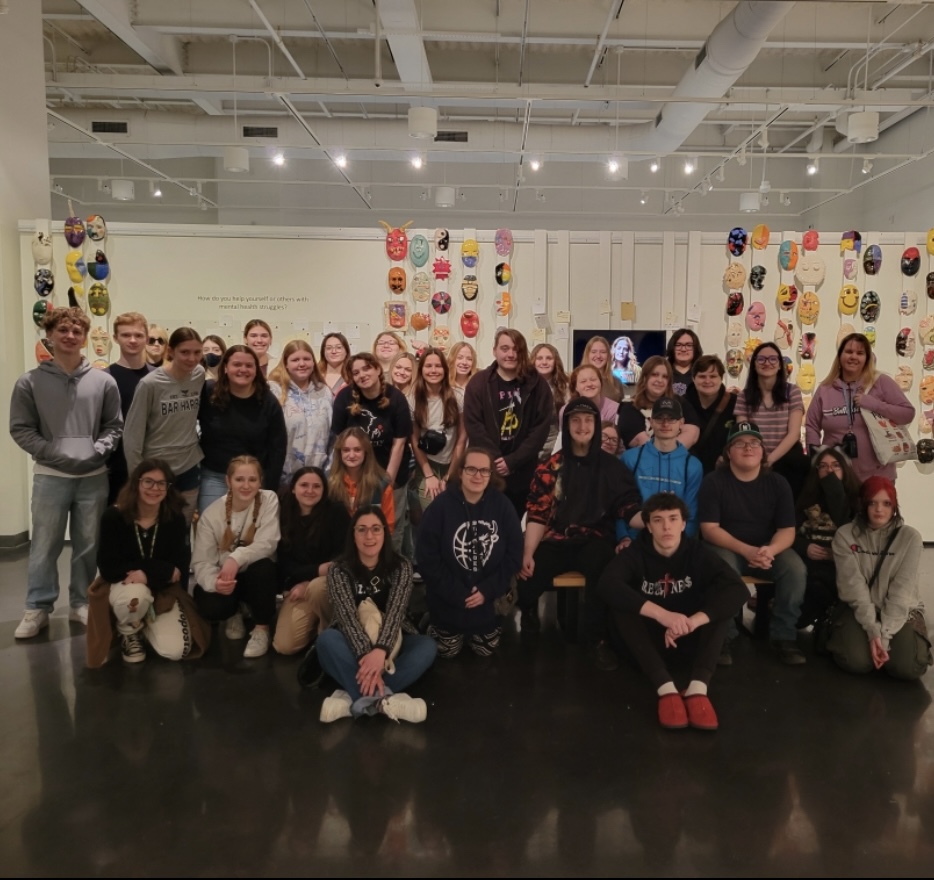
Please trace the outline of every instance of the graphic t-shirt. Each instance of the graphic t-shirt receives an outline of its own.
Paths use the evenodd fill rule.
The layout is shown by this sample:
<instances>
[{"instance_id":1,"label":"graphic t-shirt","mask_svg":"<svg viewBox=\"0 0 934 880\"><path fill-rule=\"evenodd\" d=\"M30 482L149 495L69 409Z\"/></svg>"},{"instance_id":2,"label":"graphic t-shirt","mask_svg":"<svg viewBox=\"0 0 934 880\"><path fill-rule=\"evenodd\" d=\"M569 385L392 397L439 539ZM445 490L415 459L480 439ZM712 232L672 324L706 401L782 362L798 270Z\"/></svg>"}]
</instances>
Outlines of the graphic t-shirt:
<instances>
[{"instance_id":1,"label":"graphic t-shirt","mask_svg":"<svg viewBox=\"0 0 934 880\"><path fill-rule=\"evenodd\" d=\"M521 390L517 380L505 380L497 374L495 378L496 392L496 415L500 438L500 450L503 455L511 453L520 428L521 404Z\"/></svg>"}]
</instances>

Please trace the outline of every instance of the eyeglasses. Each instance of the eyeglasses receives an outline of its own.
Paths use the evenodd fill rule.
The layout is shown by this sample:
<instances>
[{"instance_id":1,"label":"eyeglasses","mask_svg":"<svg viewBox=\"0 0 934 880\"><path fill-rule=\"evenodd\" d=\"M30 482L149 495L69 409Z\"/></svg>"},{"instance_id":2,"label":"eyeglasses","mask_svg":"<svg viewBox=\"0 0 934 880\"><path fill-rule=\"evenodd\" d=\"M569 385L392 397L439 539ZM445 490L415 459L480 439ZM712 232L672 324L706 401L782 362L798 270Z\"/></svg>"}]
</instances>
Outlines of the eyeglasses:
<instances>
[{"instance_id":1,"label":"eyeglasses","mask_svg":"<svg viewBox=\"0 0 934 880\"><path fill-rule=\"evenodd\" d=\"M734 448L740 448L746 450L762 449L762 442L753 440L755 441L749 441L743 442L739 441L732 444Z\"/></svg>"},{"instance_id":2,"label":"eyeglasses","mask_svg":"<svg viewBox=\"0 0 934 880\"><path fill-rule=\"evenodd\" d=\"M842 472L842 467L839 462L834 461L830 462L822 462L816 466L819 472L833 470Z\"/></svg>"},{"instance_id":3,"label":"eyeglasses","mask_svg":"<svg viewBox=\"0 0 934 880\"><path fill-rule=\"evenodd\" d=\"M377 536L383 534L384 528L380 523L375 525L369 526L358 525L354 527L354 530L357 535L363 536L370 534Z\"/></svg>"},{"instance_id":4,"label":"eyeglasses","mask_svg":"<svg viewBox=\"0 0 934 880\"><path fill-rule=\"evenodd\" d=\"M691 342L683 343L680 342L675 344L674 349L693 349L695 345Z\"/></svg>"},{"instance_id":5,"label":"eyeglasses","mask_svg":"<svg viewBox=\"0 0 934 880\"><path fill-rule=\"evenodd\" d=\"M602 434L602 443L610 443L614 444L618 443L618 439L619 439L616 435Z\"/></svg>"},{"instance_id":6,"label":"eyeglasses","mask_svg":"<svg viewBox=\"0 0 934 880\"><path fill-rule=\"evenodd\" d=\"M779 358L776 356L758 356L756 359L756 364L764 366L776 366L779 362Z\"/></svg>"},{"instance_id":7,"label":"eyeglasses","mask_svg":"<svg viewBox=\"0 0 934 880\"><path fill-rule=\"evenodd\" d=\"M340 353L344 352L343 346L339 345L325 347L325 352L330 353Z\"/></svg>"},{"instance_id":8,"label":"eyeglasses","mask_svg":"<svg viewBox=\"0 0 934 880\"><path fill-rule=\"evenodd\" d=\"M465 466L462 471L469 476L473 477L479 475L485 478L492 476L492 468L480 468L473 466Z\"/></svg>"},{"instance_id":9,"label":"eyeglasses","mask_svg":"<svg viewBox=\"0 0 934 880\"><path fill-rule=\"evenodd\" d=\"M171 485L169 481L165 480L154 480L150 478L141 478L139 482L145 489L157 489L164 491Z\"/></svg>"},{"instance_id":10,"label":"eyeglasses","mask_svg":"<svg viewBox=\"0 0 934 880\"><path fill-rule=\"evenodd\" d=\"M166 339L159 337L148 337L148 345L155 345L157 344L162 345L166 345Z\"/></svg>"}]
</instances>

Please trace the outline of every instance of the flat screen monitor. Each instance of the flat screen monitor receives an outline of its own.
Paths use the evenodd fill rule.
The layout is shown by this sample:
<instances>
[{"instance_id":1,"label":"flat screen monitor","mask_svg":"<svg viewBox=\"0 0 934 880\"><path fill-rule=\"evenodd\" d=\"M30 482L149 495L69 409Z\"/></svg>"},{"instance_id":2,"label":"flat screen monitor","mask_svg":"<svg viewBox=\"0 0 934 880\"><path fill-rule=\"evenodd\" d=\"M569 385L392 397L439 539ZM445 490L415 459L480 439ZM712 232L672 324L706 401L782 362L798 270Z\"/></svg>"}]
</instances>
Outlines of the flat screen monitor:
<instances>
[{"instance_id":1,"label":"flat screen monitor","mask_svg":"<svg viewBox=\"0 0 934 880\"><path fill-rule=\"evenodd\" d=\"M580 365L587 342L594 336L601 336L609 340L611 361L614 365L614 374L624 385L634 386L638 379L642 364L653 355L665 356L667 342L665 330L580 330L574 329L573 334L573 366Z\"/></svg>"}]
</instances>

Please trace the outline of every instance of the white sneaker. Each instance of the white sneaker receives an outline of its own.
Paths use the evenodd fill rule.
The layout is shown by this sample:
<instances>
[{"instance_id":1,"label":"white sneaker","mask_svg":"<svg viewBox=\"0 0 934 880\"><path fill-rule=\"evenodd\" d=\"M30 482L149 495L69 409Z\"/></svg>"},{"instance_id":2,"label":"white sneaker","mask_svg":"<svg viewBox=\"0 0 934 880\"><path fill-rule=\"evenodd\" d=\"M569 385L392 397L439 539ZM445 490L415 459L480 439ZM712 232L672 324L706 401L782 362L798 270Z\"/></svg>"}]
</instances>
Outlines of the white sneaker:
<instances>
[{"instance_id":1,"label":"white sneaker","mask_svg":"<svg viewBox=\"0 0 934 880\"><path fill-rule=\"evenodd\" d=\"M322 723L330 723L343 718L351 716L351 711L352 701L349 695L343 690L335 690L333 694L325 699L322 704L319 718Z\"/></svg>"},{"instance_id":2,"label":"white sneaker","mask_svg":"<svg viewBox=\"0 0 934 880\"><path fill-rule=\"evenodd\" d=\"M265 655L268 651L270 642L268 630L259 627L255 627L252 632L243 654L244 658L256 658Z\"/></svg>"},{"instance_id":3,"label":"white sneaker","mask_svg":"<svg viewBox=\"0 0 934 880\"><path fill-rule=\"evenodd\" d=\"M88 625L88 606L87 604L75 607L72 607L69 612L69 620L80 624L86 626Z\"/></svg>"},{"instance_id":4,"label":"white sneaker","mask_svg":"<svg viewBox=\"0 0 934 880\"><path fill-rule=\"evenodd\" d=\"M246 630L241 613L238 612L227 619L225 626L225 635L228 639L235 640L243 639L246 635Z\"/></svg>"},{"instance_id":5,"label":"white sneaker","mask_svg":"<svg viewBox=\"0 0 934 880\"><path fill-rule=\"evenodd\" d=\"M24 614L23 619L17 627L14 633L15 638L20 639L32 638L36 635L49 624L49 613L41 609L27 609Z\"/></svg>"},{"instance_id":6,"label":"white sneaker","mask_svg":"<svg viewBox=\"0 0 934 880\"><path fill-rule=\"evenodd\" d=\"M384 698L379 702L379 712L394 721L398 722L402 720L412 723L420 723L426 720L427 714L427 706L424 700L420 698L412 698L404 693L397 693Z\"/></svg>"}]
</instances>

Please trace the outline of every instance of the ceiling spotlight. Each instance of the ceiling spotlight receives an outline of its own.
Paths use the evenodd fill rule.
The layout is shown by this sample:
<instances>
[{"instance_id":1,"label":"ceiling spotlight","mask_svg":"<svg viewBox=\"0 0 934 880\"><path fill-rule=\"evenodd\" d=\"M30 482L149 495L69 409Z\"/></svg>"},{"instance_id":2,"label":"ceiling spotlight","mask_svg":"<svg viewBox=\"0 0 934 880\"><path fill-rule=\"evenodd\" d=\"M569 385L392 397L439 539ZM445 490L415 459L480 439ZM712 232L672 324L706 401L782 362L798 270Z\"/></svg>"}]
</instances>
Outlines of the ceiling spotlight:
<instances>
[{"instance_id":1,"label":"ceiling spotlight","mask_svg":"<svg viewBox=\"0 0 934 880\"><path fill-rule=\"evenodd\" d=\"M530 167L532 171L539 171L542 165L541 160L535 158L530 161Z\"/></svg>"},{"instance_id":2,"label":"ceiling spotlight","mask_svg":"<svg viewBox=\"0 0 934 880\"><path fill-rule=\"evenodd\" d=\"M763 207L769 207L769 196L765 194L760 196L760 205Z\"/></svg>"},{"instance_id":3,"label":"ceiling spotlight","mask_svg":"<svg viewBox=\"0 0 934 880\"><path fill-rule=\"evenodd\" d=\"M771 185L769 180L763 179L760 184L759 190L760 194L764 195L768 194L771 190Z\"/></svg>"},{"instance_id":4,"label":"ceiling spotlight","mask_svg":"<svg viewBox=\"0 0 934 880\"><path fill-rule=\"evenodd\" d=\"M285 162L285 158L283 153L277 152L273 157L272 161L275 165L280 167L284 166Z\"/></svg>"},{"instance_id":5,"label":"ceiling spotlight","mask_svg":"<svg viewBox=\"0 0 934 880\"><path fill-rule=\"evenodd\" d=\"M717 171L716 177L719 183L723 183L725 180L725 164L722 164Z\"/></svg>"},{"instance_id":6,"label":"ceiling spotlight","mask_svg":"<svg viewBox=\"0 0 934 880\"><path fill-rule=\"evenodd\" d=\"M411 166L417 170L423 168L424 161L421 155L416 155L411 158Z\"/></svg>"},{"instance_id":7,"label":"ceiling spotlight","mask_svg":"<svg viewBox=\"0 0 934 880\"><path fill-rule=\"evenodd\" d=\"M685 159L684 166L684 172L687 176L691 174L695 171L696 165L696 157L690 156Z\"/></svg>"},{"instance_id":8,"label":"ceiling spotlight","mask_svg":"<svg viewBox=\"0 0 934 880\"><path fill-rule=\"evenodd\" d=\"M679 215L684 215L685 211L684 205L679 201L674 208L675 213Z\"/></svg>"},{"instance_id":9,"label":"ceiling spotlight","mask_svg":"<svg viewBox=\"0 0 934 880\"><path fill-rule=\"evenodd\" d=\"M200 200L199 201L199 206L200 210L204 211L208 211L208 206L207 202L202 199Z\"/></svg>"},{"instance_id":10,"label":"ceiling spotlight","mask_svg":"<svg viewBox=\"0 0 934 880\"><path fill-rule=\"evenodd\" d=\"M746 164L746 148L745 143L740 149L739 155L737 157L737 161L738 165L743 166Z\"/></svg>"},{"instance_id":11,"label":"ceiling spotlight","mask_svg":"<svg viewBox=\"0 0 934 880\"><path fill-rule=\"evenodd\" d=\"M536 191L536 196L537 200L541 202L545 202L546 198L546 193L540 189Z\"/></svg>"},{"instance_id":12,"label":"ceiling spotlight","mask_svg":"<svg viewBox=\"0 0 934 880\"><path fill-rule=\"evenodd\" d=\"M660 160L658 157L654 157L651 161L649 167L650 172L654 174L659 170L660 164Z\"/></svg>"},{"instance_id":13,"label":"ceiling spotlight","mask_svg":"<svg viewBox=\"0 0 934 880\"><path fill-rule=\"evenodd\" d=\"M612 158L608 160L607 167L610 174L616 174L619 170L620 165L618 159Z\"/></svg>"},{"instance_id":14,"label":"ceiling spotlight","mask_svg":"<svg viewBox=\"0 0 934 880\"><path fill-rule=\"evenodd\" d=\"M340 154L335 157L334 161L337 167L342 168L346 168L347 164L347 159L344 154Z\"/></svg>"},{"instance_id":15,"label":"ceiling spotlight","mask_svg":"<svg viewBox=\"0 0 934 880\"><path fill-rule=\"evenodd\" d=\"M872 161L868 158L864 158L861 171L863 175L867 175L871 173L873 166Z\"/></svg>"},{"instance_id":16,"label":"ceiling spotlight","mask_svg":"<svg viewBox=\"0 0 934 880\"><path fill-rule=\"evenodd\" d=\"M702 184L702 188L701 189L702 195L705 195L713 190L714 188L713 184L709 178L706 178Z\"/></svg>"},{"instance_id":17,"label":"ceiling spotlight","mask_svg":"<svg viewBox=\"0 0 934 880\"><path fill-rule=\"evenodd\" d=\"M780 201L781 205L787 207L791 205L791 199L789 195L785 192L780 192Z\"/></svg>"},{"instance_id":18,"label":"ceiling spotlight","mask_svg":"<svg viewBox=\"0 0 934 880\"><path fill-rule=\"evenodd\" d=\"M808 175L812 176L818 173L819 167L819 157L810 157L807 164L806 169Z\"/></svg>"},{"instance_id":19,"label":"ceiling spotlight","mask_svg":"<svg viewBox=\"0 0 934 880\"><path fill-rule=\"evenodd\" d=\"M769 146L769 138L767 129L764 129L761 133L758 141L759 145L763 150L767 150Z\"/></svg>"},{"instance_id":20,"label":"ceiling spotlight","mask_svg":"<svg viewBox=\"0 0 934 880\"><path fill-rule=\"evenodd\" d=\"M150 181L149 183L150 193L152 197L157 198L162 198L162 192L161 187L156 181Z\"/></svg>"},{"instance_id":21,"label":"ceiling spotlight","mask_svg":"<svg viewBox=\"0 0 934 880\"><path fill-rule=\"evenodd\" d=\"M646 205L647 203L647 196L645 191L642 191L640 197L640 204L642 205Z\"/></svg>"}]
</instances>

